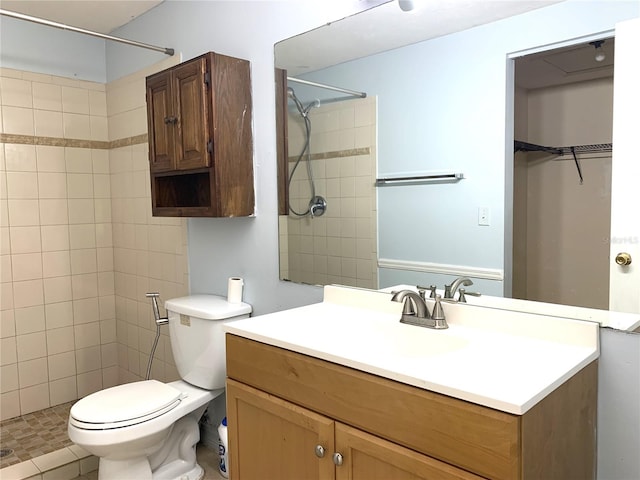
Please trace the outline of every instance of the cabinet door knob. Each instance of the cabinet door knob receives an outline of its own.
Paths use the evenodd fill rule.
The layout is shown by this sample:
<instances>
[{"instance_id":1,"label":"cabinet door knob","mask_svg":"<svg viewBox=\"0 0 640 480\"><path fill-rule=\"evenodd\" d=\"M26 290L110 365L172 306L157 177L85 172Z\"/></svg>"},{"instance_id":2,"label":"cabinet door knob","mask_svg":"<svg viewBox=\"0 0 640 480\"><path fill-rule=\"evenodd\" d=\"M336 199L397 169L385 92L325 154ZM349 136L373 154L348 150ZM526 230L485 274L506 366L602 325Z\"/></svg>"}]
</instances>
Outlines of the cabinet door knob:
<instances>
[{"instance_id":1,"label":"cabinet door knob","mask_svg":"<svg viewBox=\"0 0 640 480\"><path fill-rule=\"evenodd\" d=\"M164 118L164 123L167 124L176 124L177 122L177 117L173 116L169 116Z\"/></svg>"},{"instance_id":2,"label":"cabinet door knob","mask_svg":"<svg viewBox=\"0 0 640 480\"><path fill-rule=\"evenodd\" d=\"M615 260L618 265L623 266L627 266L631 264L632 262L631 256L630 254L625 252L621 252L616 255Z\"/></svg>"},{"instance_id":3,"label":"cabinet door knob","mask_svg":"<svg viewBox=\"0 0 640 480\"><path fill-rule=\"evenodd\" d=\"M333 463L337 466L341 466L343 463L343 457L340 453L336 452L335 454L334 452L332 459L333 459Z\"/></svg>"},{"instance_id":4,"label":"cabinet door knob","mask_svg":"<svg viewBox=\"0 0 640 480\"><path fill-rule=\"evenodd\" d=\"M321 445L316 445L315 449L315 453L318 458L323 458L325 454L325 450L323 446Z\"/></svg>"}]
</instances>

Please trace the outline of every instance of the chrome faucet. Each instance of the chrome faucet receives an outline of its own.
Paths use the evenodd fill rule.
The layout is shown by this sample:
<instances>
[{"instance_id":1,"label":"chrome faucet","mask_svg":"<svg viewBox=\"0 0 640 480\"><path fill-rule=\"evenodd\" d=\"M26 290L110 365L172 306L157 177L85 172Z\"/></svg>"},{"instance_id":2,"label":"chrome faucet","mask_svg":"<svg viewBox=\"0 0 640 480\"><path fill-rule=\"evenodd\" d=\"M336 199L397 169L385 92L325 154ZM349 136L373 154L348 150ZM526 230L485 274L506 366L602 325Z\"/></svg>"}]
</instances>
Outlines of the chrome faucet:
<instances>
[{"instance_id":1,"label":"chrome faucet","mask_svg":"<svg viewBox=\"0 0 640 480\"><path fill-rule=\"evenodd\" d=\"M428 308L423 298L418 294L411 290L403 290L393 293L391 301L404 302L403 311L400 322L404 323L428 328L441 329L448 328L440 302L440 296L436 295L436 303L434 307L434 312L437 312L437 318L432 318Z\"/></svg>"},{"instance_id":2,"label":"chrome faucet","mask_svg":"<svg viewBox=\"0 0 640 480\"><path fill-rule=\"evenodd\" d=\"M456 293L460 286L468 286L474 283L467 277L459 277L453 281L451 285L445 285L445 289L444 296L445 299L453 299Z\"/></svg>"}]
</instances>

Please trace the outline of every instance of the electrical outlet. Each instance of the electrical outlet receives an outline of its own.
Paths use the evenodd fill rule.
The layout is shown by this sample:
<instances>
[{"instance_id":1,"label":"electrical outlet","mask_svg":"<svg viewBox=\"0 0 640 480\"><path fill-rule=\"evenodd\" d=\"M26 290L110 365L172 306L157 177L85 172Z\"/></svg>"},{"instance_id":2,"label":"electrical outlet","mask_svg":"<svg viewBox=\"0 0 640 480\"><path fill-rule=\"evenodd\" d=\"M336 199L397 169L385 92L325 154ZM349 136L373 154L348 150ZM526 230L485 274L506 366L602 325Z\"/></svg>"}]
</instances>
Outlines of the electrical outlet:
<instances>
[{"instance_id":1,"label":"electrical outlet","mask_svg":"<svg viewBox=\"0 0 640 480\"><path fill-rule=\"evenodd\" d=\"M479 207L478 210L478 225L483 226L489 226L490 224L490 211L489 207Z\"/></svg>"}]
</instances>

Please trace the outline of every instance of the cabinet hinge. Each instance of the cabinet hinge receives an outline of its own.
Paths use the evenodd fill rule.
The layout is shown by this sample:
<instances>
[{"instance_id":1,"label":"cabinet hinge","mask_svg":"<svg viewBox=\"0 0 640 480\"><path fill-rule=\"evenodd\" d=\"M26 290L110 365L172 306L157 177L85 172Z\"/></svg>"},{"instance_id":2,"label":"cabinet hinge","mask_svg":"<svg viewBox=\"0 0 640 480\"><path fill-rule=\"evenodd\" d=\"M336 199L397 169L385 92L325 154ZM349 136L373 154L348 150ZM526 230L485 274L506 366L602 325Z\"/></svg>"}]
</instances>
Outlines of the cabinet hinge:
<instances>
[{"instance_id":1,"label":"cabinet hinge","mask_svg":"<svg viewBox=\"0 0 640 480\"><path fill-rule=\"evenodd\" d=\"M207 144L207 150L209 154L213 154L213 141L210 139Z\"/></svg>"},{"instance_id":2,"label":"cabinet hinge","mask_svg":"<svg viewBox=\"0 0 640 480\"><path fill-rule=\"evenodd\" d=\"M204 77L204 81L207 86L210 86L211 80L211 76L210 71L206 71Z\"/></svg>"}]
</instances>

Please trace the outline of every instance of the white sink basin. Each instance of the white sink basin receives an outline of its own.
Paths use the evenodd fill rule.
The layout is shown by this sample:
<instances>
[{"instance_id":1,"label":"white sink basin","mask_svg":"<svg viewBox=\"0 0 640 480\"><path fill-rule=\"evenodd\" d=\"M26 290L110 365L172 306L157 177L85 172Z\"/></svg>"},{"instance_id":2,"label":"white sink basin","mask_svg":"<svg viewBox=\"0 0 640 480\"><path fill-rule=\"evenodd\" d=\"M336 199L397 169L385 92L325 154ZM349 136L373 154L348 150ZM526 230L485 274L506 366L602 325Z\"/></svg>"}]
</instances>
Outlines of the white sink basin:
<instances>
[{"instance_id":1,"label":"white sink basin","mask_svg":"<svg viewBox=\"0 0 640 480\"><path fill-rule=\"evenodd\" d=\"M398 321L391 323L387 322L377 330L368 330L362 334L361 338L365 339L369 346L389 355L416 359L446 354L466 347L470 342L466 339L458 336L452 331L428 329L424 327L404 324Z\"/></svg>"}]
</instances>

